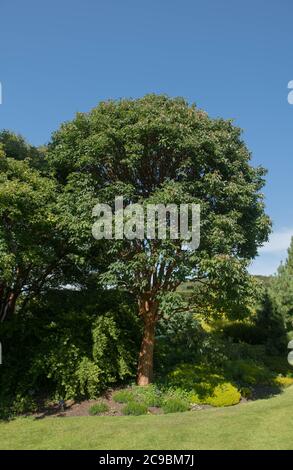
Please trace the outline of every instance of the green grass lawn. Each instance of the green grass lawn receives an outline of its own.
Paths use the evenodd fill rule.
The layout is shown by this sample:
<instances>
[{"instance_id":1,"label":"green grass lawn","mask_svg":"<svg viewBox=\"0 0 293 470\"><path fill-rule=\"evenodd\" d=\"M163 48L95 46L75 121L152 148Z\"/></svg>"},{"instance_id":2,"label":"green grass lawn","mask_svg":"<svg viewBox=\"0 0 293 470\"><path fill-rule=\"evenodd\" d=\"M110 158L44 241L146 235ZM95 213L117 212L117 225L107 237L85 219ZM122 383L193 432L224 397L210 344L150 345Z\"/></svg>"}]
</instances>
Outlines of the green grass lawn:
<instances>
[{"instance_id":1,"label":"green grass lawn","mask_svg":"<svg viewBox=\"0 0 293 470\"><path fill-rule=\"evenodd\" d=\"M234 407L164 415L148 415L136 417L84 417L48 418L37 420L30 418L19 418L12 421L0 423L0 449L103 449L107 450L122 449L181 449L289 449L293 450L293 386L281 395L270 399L239 405Z\"/></svg>"}]
</instances>

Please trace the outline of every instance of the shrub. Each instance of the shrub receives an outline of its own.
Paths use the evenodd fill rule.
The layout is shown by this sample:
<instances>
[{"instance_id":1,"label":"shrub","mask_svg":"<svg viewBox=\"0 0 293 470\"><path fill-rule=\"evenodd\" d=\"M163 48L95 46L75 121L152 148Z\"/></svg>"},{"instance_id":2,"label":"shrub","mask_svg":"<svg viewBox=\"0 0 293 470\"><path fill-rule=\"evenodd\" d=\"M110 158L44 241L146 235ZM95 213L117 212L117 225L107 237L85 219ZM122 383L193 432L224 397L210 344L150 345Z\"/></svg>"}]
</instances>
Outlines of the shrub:
<instances>
[{"instance_id":1,"label":"shrub","mask_svg":"<svg viewBox=\"0 0 293 470\"><path fill-rule=\"evenodd\" d=\"M161 393L159 389L154 385L149 385L147 386L134 386L130 388L114 392L112 397L115 402L122 403L128 403L132 401L143 403L148 406L160 406L162 398L161 397Z\"/></svg>"},{"instance_id":2,"label":"shrub","mask_svg":"<svg viewBox=\"0 0 293 470\"><path fill-rule=\"evenodd\" d=\"M226 368L227 374L234 380L242 384L249 385L271 385L273 380L273 375L271 371L263 364L259 364L252 361L239 359L241 360L231 361L227 363Z\"/></svg>"},{"instance_id":3,"label":"shrub","mask_svg":"<svg viewBox=\"0 0 293 470\"><path fill-rule=\"evenodd\" d=\"M126 389L124 390L120 390L113 393L112 397L115 402L120 403L128 403L135 400L134 399L133 393L131 389Z\"/></svg>"},{"instance_id":4,"label":"shrub","mask_svg":"<svg viewBox=\"0 0 293 470\"><path fill-rule=\"evenodd\" d=\"M190 393L190 399L191 403L195 403L208 404L216 407L231 406L239 403L241 398L241 394L235 386L228 382L224 382L212 388L209 384L201 384L201 388L199 392L197 387L195 387L194 391Z\"/></svg>"},{"instance_id":5,"label":"shrub","mask_svg":"<svg viewBox=\"0 0 293 470\"><path fill-rule=\"evenodd\" d=\"M293 385L293 378L289 377L288 377L279 376L274 379L274 383L278 386L282 388L286 388L292 385Z\"/></svg>"},{"instance_id":6,"label":"shrub","mask_svg":"<svg viewBox=\"0 0 293 470\"><path fill-rule=\"evenodd\" d=\"M123 414L126 415L132 415L136 416L140 415L147 414L148 410L148 406L143 403L136 402L134 401L130 401L122 410Z\"/></svg>"},{"instance_id":7,"label":"shrub","mask_svg":"<svg viewBox=\"0 0 293 470\"><path fill-rule=\"evenodd\" d=\"M170 370L180 362L184 363L192 361L200 352L203 341L206 335L198 319L197 320L192 312L174 312L176 299L172 299L170 313L167 305L163 305L164 316L159 320L157 328L156 352L155 357L155 370L163 375L166 375L166 370ZM182 291L179 296L182 298Z\"/></svg>"},{"instance_id":8,"label":"shrub","mask_svg":"<svg viewBox=\"0 0 293 470\"><path fill-rule=\"evenodd\" d=\"M212 396L207 397L206 402L208 404L217 407L231 406L240 403L241 395L237 388L230 383L229 382L218 385L214 390Z\"/></svg>"},{"instance_id":9,"label":"shrub","mask_svg":"<svg viewBox=\"0 0 293 470\"><path fill-rule=\"evenodd\" d=\"M233 405L240 402L241 394L233 384L227 381L227 379L222 375L210 370L203 364L199 366L195 366L191 364L185 364L179 366L168 375L168 383L176 384L183 392L188 393L189 401L192 403L196 403L209 404L215 406L226 406Z\"/></svg>"},{"instance_id":10,"label":"shrub","mask_svg":"<svg viewBox=\"0 0 293 470\"><path fill-rule=\"evenodd\" d=\"M165 401L163 405L163 409L164 413L168 413L181 412L188 411L190 407L188 401L178 398L170 398Z\"/></svg>"},{"instance_id":11,"label":"shrub","mask_svg":"<svg viewBox=\"0 0 293 470\"><path fill-rule=\"evenodd\" d=\"M0 324L0 335L5 353L5 363L1 366L0 383L0 406L11 409L16 396L46 396L53 400L77 398L95 398L105 388L134 376L140 341L141 326L131 297L118 291L97 291L93 289L76 291L52 290L32 300L29 305L9 322Z\"/></svg>"},{"instance_id":12,"label":"shrub","mask_svg":"<svg viewBox=\"0 0 293 470\"><path fill-rule=\"evenodd\" d=\"M80 392L82 396L88 396L94 399L98 394L98 393L102 391L103 385L100 378L101 374L101 369L92 361L85 356L81 361L78 367L76 372L76 376L78 380Z\"/></svg>"},{"instance_id":13,"label":"shrub","mask_svg":"<svg viewBox=\"0 0 293 470\"><path fill-rule=\"evenodd\" d=\"M146 386L138 386L132 387L131 391L133 396L134 401L141 402L145 404L150 407L155 406L160 406L162 402L162 394L158 388L154 385L148 385Z\"/></svg>"},{"instance_id":14,"label":"shrub","mask_svg":"<svg viewBox=\"0 0 293 470\"><path fill-rule=\"evenodd\" d=\"M107 404L103 402L102 402L92 405L89 409L89 414L92 415L98 415L106 412L109 411L109 408Z\"/></svg>"},{"instance_id":15,"label":"shrub","mask_svg":"<svg viewBox=\"0 0 293 470\"><path fill-rule=\"evenodd\" d=\"M172 386L180 388L186 390L193 390L196 384L200 387L203 382L210 385L211 387L217 384L221 381L221 377L217 374L210 370L209 367L204 364L198 365L196 366L192 364L181 364L168 374L167 379L167 383Z\"/></svg>"},{"instance_id":16,"label":"shrub","mask_svg":"<svg viewBox=\"0 0 293 470\"><path fill-rule=\"evenodd\" d=\"M119 326L115 317L118 313L114 312L110 312L98 317L92 330L93 344L92 352L94 361L102 369L102 379L104 384L108 384L131 377L133 373L133 367L135 363L135 360L132 354L133 350L133 346L131 345L127 335Z\"/></svg>"},{"instance_id":17,"label":"shrub","mask_svg":"<svg viewBox=\"0 0 293 470\"><path fill-rule=\"evenodd\" d=\"M29 396L25 396L25 397L17 395L12 405L11 410L11 415L17 415L25 413L32 412L36 411L37 407L37 405L33 398Z\"/></svg>"},{"instance_id":18,"label":"shrub","mask_svg":"<svg viewBox=\"0 0 293 470\"><path fill-rule=\"evenodd\" d=\"M242 343L246 343L250 345L254 345L263 344L265 339L264 330L255 326L254 324L249 324L241 322L233 322L235 323L230 323L224 326L222 330L222 333L225 338L232 338L235 343L241 342Z\"/></svg>"},{"instance_id":19,"label":"shrub","mask_svg":"<svg viewBox=\"0 0 293 470\"><path fill-rule=\"evenodd\" d=\"M269 370L273 371L276 374L284 376L290 375L291 372L292 374L292 368L289 364L287 360L287 355L285 354L282 356L271 356L266 355L263 359L263 362Z\"/></svg>"},{"instance_id":20,"label":"shrub","mask_svg":"<svg viewBox=\"0 0 293 470\"><path fill-rule=\"evenodd\" d=\"M240 388L240 390L241 396L248 399L252 397L253 393L253 389L250 387L244 387L246 386Z\"/></svg>"},{"instance_id":21,"label":"shrub","mask_svg":"<svg viewBox=\"0 0 293 470\"><path fill-rule=\"evenodd\" d=\"M189 401L190 393L190 392L180 388L165 388L162 393L162 404L168 400L171 399L177 399L185 401Z\"/></svg>"}]
</instances>

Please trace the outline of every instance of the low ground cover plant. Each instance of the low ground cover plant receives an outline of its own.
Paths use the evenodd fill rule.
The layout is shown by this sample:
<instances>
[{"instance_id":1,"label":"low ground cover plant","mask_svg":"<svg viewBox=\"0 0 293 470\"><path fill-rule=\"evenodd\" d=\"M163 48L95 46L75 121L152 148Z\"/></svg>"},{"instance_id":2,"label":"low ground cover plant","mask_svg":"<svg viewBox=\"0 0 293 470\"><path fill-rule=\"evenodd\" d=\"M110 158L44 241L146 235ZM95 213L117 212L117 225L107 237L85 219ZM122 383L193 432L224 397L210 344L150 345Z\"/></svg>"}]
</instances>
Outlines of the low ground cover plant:
<instances>
[{"instance_id":1,"label":"low ground cover plant","mask_svg":"<svg viewBox=\"0 0 293 470\"><path fill-rule=\"evenodd\" d=\"M140 415L147 414L148 410L148 406L143 403L141 403L134 401L130 401L130 402L126 404L122 411L124 415L131 415L136 416Z\"/></svg>"},{"instance_id":2,"label":"low ground cover plant","mask_svg":"<svg viewBox=\"0 0 293 470\"><path fill-rule=\"evenodd\" d=\"M188 401L178 398L170 398L166 400L165 400L162 407L164 412L165 413L184 412L189 410L190 409L190 405Z\"/></svg>"},{"instance_id":3,"label":"low ground cover plant","mask_svg":"<svg viewBox=\"0 0 293 470\"><path fill-rule=\"evenodd\" d=\"M106 403L102 402L98 403L97 403L91 406L89 410L89 414L94 416L95 415L103 414L104 413L109 411L109 407Z\"/></svg>"}]
</instances>

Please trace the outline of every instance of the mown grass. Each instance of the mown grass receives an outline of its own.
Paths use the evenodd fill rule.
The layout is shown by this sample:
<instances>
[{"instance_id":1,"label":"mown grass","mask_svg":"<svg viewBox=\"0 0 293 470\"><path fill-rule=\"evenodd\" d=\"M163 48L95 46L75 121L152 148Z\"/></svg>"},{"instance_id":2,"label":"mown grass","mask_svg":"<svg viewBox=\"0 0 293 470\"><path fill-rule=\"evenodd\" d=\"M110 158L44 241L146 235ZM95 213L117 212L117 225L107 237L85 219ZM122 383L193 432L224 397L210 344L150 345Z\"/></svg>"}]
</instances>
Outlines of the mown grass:
<instances>
[{"instance_id":1,"label":"mown grass","mask_svg":"<svg viewBox=\"0 0 293 470\"><path fill-rule=\"evenodd\" d=\"M129 417L85 417L47 418L38 420L31 418L19 418L12 421L0 423L0 449L103 449L107 450L122 449L193 449L288 449L293 450L293 386L282 394L273 398L258 401L227 408L221 408L190 412L160 415Z\"/></svg>"}]
</instances>

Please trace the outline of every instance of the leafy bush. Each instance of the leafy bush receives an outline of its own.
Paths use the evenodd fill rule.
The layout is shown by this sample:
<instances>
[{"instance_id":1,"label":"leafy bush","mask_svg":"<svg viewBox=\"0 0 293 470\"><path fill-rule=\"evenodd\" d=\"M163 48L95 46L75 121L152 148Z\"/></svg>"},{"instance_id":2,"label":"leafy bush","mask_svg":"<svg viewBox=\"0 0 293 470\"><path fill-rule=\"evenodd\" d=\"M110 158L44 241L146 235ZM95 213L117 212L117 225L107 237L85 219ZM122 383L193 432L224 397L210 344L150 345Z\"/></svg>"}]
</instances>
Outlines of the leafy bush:
<instances>
[{"instance_id":1,"label":"leafy bush","mask_svg":"<svg viewBox=\"0 0 293 470\"><path fill-rule=\"evenodd\" d=\"M128 403L135 400L134 399L133 393L131 389L126 389L124 390L120 390L113 393L112 397L115 402L120 403Z\"/></svg>"},{"instance_id":2,"label":"leafy bush","mask_svg":"<svg viewBox=\"0 0 293 470\"><path fill-rule=\"evenodd\" d=\"M241 396L247 399L250 399L252 397L253 393L253 389L250 387L244 386L240 388L240 390Z\"/></svg>"},{"instance_id":3,"label":"leafy bush","mask_svg":"<svg viewBox=\"0 0 293 470\"><path fill-rule=\"evenodd\" d=\"M37 405L35 401L32 397L28 396L24 397L18 394L13 402L11 409L11 415L17 415L25 413L32 412L36 411L37 407Z\"/></svg>"},{"instance_id":4,"label":"leafy bush","mask_svg":"<svg viewBox=\"0 0 293 470\"><path fill-rule=\"evenodd\" d=\"M187 312L174 312L174 302L172 302L170 315L168 311L164 310L164 316L159 320L156 333L156 345L154 363L155 361L155 370L160 374L165 375L166 371L170 370L179 363L189 362L199 356L202 345L206 335L198 320L194 316L194 314Z\"/></svg>"},{"instance_id":5,"label":"leafy bush","mask_svg":"<svg viewBox=\"0 0 293 470\"><path fill-rule=\"evenodd\" d=\"M280 356L271 356L265 355L262 362L266 365L265 366L275 374L280 375L287 376L293 373L293 369L292 368L289 364L287 358L287 354L285 353L284 355Z\"/></svg>"},{"instance_id":6,"label":"leafy bush","mask_svg":"<svg viewBox=\"0 0 293 470\"><path fill-rule=\"evenodd\" d=\"M128 403L132 401L143 403L148 406L160 406L162 398L162 395L159 389L154 385L149 385L147 386L134 386L130 388L125 389L114 392L112 396L113 400L119 403Z\"/></svg>"},{"instance_id":7,"label":"leafy bush","mask_svg":"<svg viewBox=\"0 0 293 470\"><path fill-rule=\"evenodd\" d=\"M250 324L242 322L234 322L228 324L223 327L222 332L225 338L232 338L236 343L241 342L246 343L251 345L255 345L264 343L266 337L265 336L264 331L260 327L256 327L254 324Z\"/></svg>"},{"instance_id":8,"label":"leafy bush","mask_svg":"<svg viewBox=\"0 0 293 470\"><path fill-rule=\"evenodd\" d=\"M266 350L269 355L284 354L287 347L287 338L284 319L279 306L274 297L273 292L269 289L267 289L264 294L262 299L261 304L257 310L256 327L264 333L264 343L266 347Z\"/></svg>"},{"instance_id":9,"label":"leafy bush","mask_svg":"<svg viewBox=\"0 0 293 470\"><path fill-rule=\"evenodd\" d=\"M136 402L134 401L130 401L122 410L123 414L126 415L132 415L136 416L140 415L147 414L148 410L148 406L143 403Z\"/></svg>"},{"instance_id":10,"label":"leafy bush","mask_svg":"<svg viewBox=\"0 0 293 470\"><path fill-rule=\"evenodd\" d=\"M188 411L190 407L188 401L178 398L170 398L166 400L165 400L163 404L163 409L164 413L168 413L181 412Z\"/></svg>"},{"instance_id":11,"label":"leafy bush","mask_svg":"<svg viewBox=\"0 0 293 470\"><path fill-rule=\"evenodd\" d=\"M250 385L268 385L272 384L273 378L273 374L265 365L256 363L252 361L245 360L241 360L231 361L226 365L226 370L228 375L234 380L241 384Z\"/></svg>"},{"instance_id":12,"label":"leafy bush","mask_svg":"<svg viewBox=\"0 0 293 470\"><path fill-rule=\"evenodd\" d=\"M274 379L274 383L278 386L282 388L286 388L292 385L293 385L293 378L289 377L288 377L279 376Z\"/></svg>"},{"instance_id":13,"label":"leafy bush","mask_svg":"<svg viewBox=\"0 0 293 470\"><path fill-rule=\"evenodd\" d=\"M115 312L107 312L106 314L97 318L92 331L93 341L93 359L96 364L99 365L102 371L102 380L105 385L107 384L114 383L119 379L120 380L131 377L133 373L133 369L136 363L136 358L131 353L131 346L127 337L124 331L120 329L115 318Z\"/></svg>"},{"instance_id":14,"label":"leafy bush","mask_svg":"<svg viewBox=\"0 0 293 470\"><path fill-rule=\"evenodd\" d=\"M162 396L161 400L162 404L169 400L176 399L185 401L189 402L190 400L190 393L187 391L183 389L179 388L173 388L165 387L162 391Z\"/></svg>"},{"instance_id":15,"label":"leafy bush","mask_svg":"<svg viewBox=\"0 0 293 470\"><path fill-rule=\"evenodd\" d=\"M217 407L231 406L240 403L241 395L237 388L230 383L226 382L219 385L215 387L211 396L206 397L205 402L207 404Z\"/></svg>"},{"instance_id":16,"label":"leafy bush","mask_svg":"<svg viewBox=\"0 0 293 470\"><path fill-rule=\"evenodd\" d=\"M154 385L148 385L146 386L138 386L132 387L132 392L134 400L145 404L150 407L155 406L160 406L162 401L162 395L159 389Z\"/></svg>"},{"instance_id":17,"label":"leafy bush","mask_svg":"<svg viewBox=\"0 0 293 470\"><path fill-rule=\"evenodd\" d=\"M107 404L103 402L102 402L92 405L89 409L89 414L92 415L98 415L106 412L109 411L109 408Z\"/></svg>"},{"instance_id":18,"label":"leafy bush","mask_svg":"<svg viewBox=\"0 0 293 470\"><path fill-rule=\"evenodd\" d=\"M11 411L16 396L24 398L28 396L34 397L46 395L52 399L89 398L96 398L102 390L114 383L123 381L134 376L140 340L140 325L136 318L131 299L124 294L114 291L109 292L87 291L52 291L30 303L26 311L21 311L8 322L0 325L0 335L5 353L5 363L1 366L0 383L0 402Z\"/></svg>"},{"instance_id":19,"label":"leafy bush","mask_svg":"<svg viewBox=\"0 0 293 470\"><path fill-rule=\"evenodd\" d=\"M185 364L177 367L174 371L169 374L169 383L171 382L186 391L189 391L189 399L191 403L196 403L209 404L213 406L227 406L239 403L241 396L236 387L221 375L210 371L205 365L200 366L196 366L189 364Z\"/></svg>"},{"instance_id":20,"label":"leafy bush","mask_svg":"<svg viewBox=\"0 0 293 470\"><path fill-rule=\"evenodd\" d=\"M91 398L95 398L101 392L105 385L104 381L101 380L102 372L99 366L85 356L81 361L77 368L76 373L76 377L78 381L79 393L83 396L88 396Z\"/></svg>"},{"instance_id":21,"label":"leafy bush","mask_svg":"<svg viewBox=\"0 0 293 470\"><path fill-rule=\"evenodd\" d=\"M202 387L206 390L206 387L212 388L220 382L225 380L219 374L212 370L205 364L198 365L188 364L181 364L168 374L167 378L167 382L170 386L181 388L185 390L194 390L194 386Z\"/></svg>"}]
</instances>

